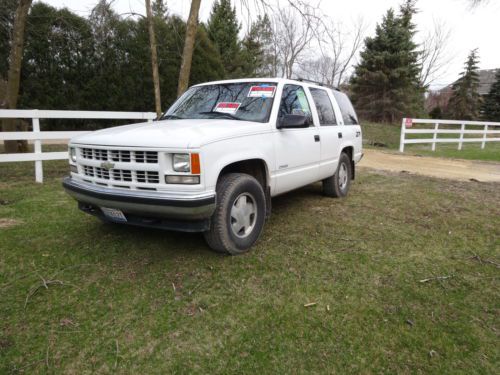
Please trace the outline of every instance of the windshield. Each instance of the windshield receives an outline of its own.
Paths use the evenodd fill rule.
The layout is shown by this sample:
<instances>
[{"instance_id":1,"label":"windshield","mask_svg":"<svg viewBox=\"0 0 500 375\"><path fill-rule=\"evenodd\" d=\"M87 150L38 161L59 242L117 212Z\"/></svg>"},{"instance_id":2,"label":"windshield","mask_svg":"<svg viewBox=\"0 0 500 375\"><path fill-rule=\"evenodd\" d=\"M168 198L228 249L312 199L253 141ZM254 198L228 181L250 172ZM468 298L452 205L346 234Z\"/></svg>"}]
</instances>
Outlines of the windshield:
<instances>
[{"instance_id":1,"label":"windshield","mask_svg":"<svg viewBox=\"0 0 500 375\"><path fill-rule=\"evenodd\" d=\"M187 92L183 94L161 118L162 119L229 119L245 121L263 122L268 122L271 111L277 84L273 83L254 82L252 83L234 83L207 85L190 88Z\"/></svg>"}]
</instances>

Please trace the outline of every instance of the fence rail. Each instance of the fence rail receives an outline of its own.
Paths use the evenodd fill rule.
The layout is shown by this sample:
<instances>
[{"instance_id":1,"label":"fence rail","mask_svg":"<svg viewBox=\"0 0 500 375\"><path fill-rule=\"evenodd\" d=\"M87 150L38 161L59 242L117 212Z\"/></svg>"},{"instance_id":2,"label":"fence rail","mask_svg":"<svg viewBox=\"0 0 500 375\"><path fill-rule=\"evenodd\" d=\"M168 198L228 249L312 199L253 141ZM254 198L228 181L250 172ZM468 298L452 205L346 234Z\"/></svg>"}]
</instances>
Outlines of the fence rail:
<instances>
[{"instance_id":1,"label":"fence rail","mask_svg":"<svg viewBox=\"0 0 500 375\"><path fill-rule=\"evenodd\" d=\"M34 153L0 154L0 162L10 162L35 161L35 178L37 182L43 183L43 166L42 162L45 160L60 160L68 158L68 152L42 152L42 140L68 140L73 137L87 133L87 131L40 131L40 119L93 119L134 120L145 120L149 122L156 118L156 114L152 112L127 112L105 111L71 111L49 110L0 110L0 119L32 119L32 131L10 132L0 132L0 141L11 140L30 140L34 141Z\"/></svg>"},{"instance_id":2,"label":"fence rail","mask_svg":"<svg viewBox=\"0 0 500 375\"><path fill-rule=\"evenodd\" d=\"M436 143L458 143L458 150L461 150L463 143L481 143L481 148L484 149L486 142L496 142L500 141L500 137L495 137L495 135L500 135L500 123L496 122L458 121L460 120L442 120L420 119L403 118L401 127L400 152L404 152L404 148L405 144L420 144L431 143L432 151L436 151ZM407 134L430 134L433 138L407 138ZM431 128L425 129L412 129L413 125L419 124L428 125L435 125ZM438 134L457 134L458 138L438 138ZM460 126L460 128L454 129L440 129L440 125L453 126ZM464 135L474 135L474 133L482 137L472 138L464 138ZM476 127L482 127L482 129L466 129L467 126Z\"/></svg>"}]
</instances>

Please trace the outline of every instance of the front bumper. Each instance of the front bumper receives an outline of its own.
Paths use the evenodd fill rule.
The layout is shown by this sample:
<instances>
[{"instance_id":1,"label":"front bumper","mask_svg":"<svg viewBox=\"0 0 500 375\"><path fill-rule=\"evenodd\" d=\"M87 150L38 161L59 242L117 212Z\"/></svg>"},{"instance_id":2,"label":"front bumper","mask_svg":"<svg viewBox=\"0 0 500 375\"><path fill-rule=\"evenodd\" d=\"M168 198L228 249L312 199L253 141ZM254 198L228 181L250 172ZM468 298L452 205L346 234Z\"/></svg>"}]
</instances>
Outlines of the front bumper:
<instances>
[{"instance_id":1,"label":"front bumper","mask_svg":"<svg viewBox=\"0 0 500 375\"><path fill-rule=\"evenodd\" d=\"M66 177L63 181L63 186L67 193L79 202L96 208L105 207L118 209L127 214L140 217L179 220L204 220L210 218L215 209L216 203L216 198L215 193L190 195L175 195L170 193L141 191L134 190L124 191L102 187L76 181L70 177Z\"/></svg>"}]
</instances>

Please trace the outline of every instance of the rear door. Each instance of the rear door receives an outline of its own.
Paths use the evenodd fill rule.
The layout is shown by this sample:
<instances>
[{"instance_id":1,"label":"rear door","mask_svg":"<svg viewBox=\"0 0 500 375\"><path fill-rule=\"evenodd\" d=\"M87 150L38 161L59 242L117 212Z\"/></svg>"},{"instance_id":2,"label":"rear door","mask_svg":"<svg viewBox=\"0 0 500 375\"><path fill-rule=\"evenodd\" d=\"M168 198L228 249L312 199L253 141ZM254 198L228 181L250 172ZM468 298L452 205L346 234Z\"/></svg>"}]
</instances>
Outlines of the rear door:
<instances>
[{"instance_id":1,"label":"rear door","mask_svg":"<svg viewBox=\"0 0 500 375\"><path fill-rule=\"evenodd\" d=\"M311 104L311 99L302 85L285 84L283 88L278 115L278 122L285 114L300 114L308 116L311 119L309 128L289 129L278 129L273 133L276 158L276 194L283 193L319 180L320 145L318 128L314 123L312 119Z\"/></svg>"},{"instance_id":2,"label":"rear door","mask_svg":"<svg viewBox=\"0 0 500 375\"><path fill-rule=\"evenodd\" d=\"M309 87L311 93L318 117L321 149L320 152L319 178L322 179L332 176L335 172L337 167L339 158L342 133L338 124L331 98L328 91L326 89Z\"/></svg>"},{"instance_id":3,"label":"rear door","mask_svg":"<svg viewBox=\"0 0 500 375\"><path fill-rule=\"evenodd\" d=\"M333 95L339 107L341 114L340 122L342 130L343 138L342 144L346 146L353 146L354 150L353 158L356 162L361 158L362 148L362 141L361 128L356 113L352 104L347 95L339 91L333 91Z\"/></svg>"}]
</instances>

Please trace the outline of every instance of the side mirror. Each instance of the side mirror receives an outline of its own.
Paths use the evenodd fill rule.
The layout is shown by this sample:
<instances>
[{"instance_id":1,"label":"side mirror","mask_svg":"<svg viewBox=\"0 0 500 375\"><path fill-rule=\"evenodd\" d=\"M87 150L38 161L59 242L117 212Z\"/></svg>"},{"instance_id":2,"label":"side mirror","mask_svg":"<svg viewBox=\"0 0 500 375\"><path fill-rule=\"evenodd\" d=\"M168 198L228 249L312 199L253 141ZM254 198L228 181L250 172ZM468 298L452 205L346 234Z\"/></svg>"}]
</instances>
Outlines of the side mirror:
<instances>
[{"instance_id":1,"label":"side mirror","mask_svg":"<svg viewBox=\"0 0 500 375\"><path fill-rule=\"evenodd\" d=\"M278 120L277 128L279 129L288 128L294 129L292 128L305 128L309 127L310 123L310 118L304 115L292 114L287 114Z\"/></svg>"}]
</instances>

